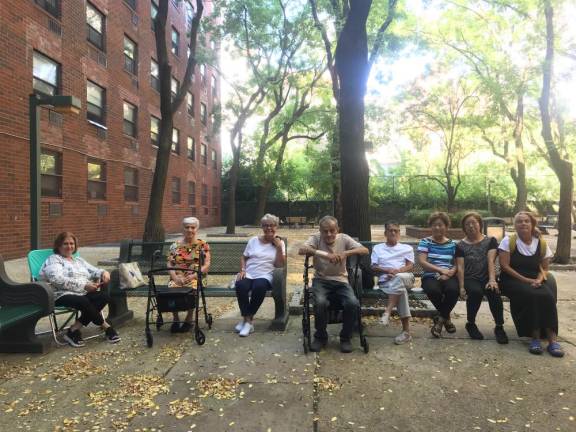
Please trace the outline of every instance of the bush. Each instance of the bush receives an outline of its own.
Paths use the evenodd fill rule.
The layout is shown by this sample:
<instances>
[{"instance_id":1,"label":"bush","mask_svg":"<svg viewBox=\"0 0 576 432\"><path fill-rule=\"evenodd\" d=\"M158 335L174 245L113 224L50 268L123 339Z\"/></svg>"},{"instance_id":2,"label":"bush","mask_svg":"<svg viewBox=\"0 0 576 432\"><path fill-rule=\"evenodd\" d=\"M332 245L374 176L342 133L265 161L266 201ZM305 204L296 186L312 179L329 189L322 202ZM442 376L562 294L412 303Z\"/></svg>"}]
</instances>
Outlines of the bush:
<instances>
[{"instance_id":1,"label":"bush","mask_svg":"<svg viewBox=\"0 0 576 432\"><path fill-rule=\"evenodd\" d=\"M412 225L422 227L428 226L428 217L433 213L441 210L433 209L422 209L418 210L411 210L406 213L405 220L406 225ZM458 228L460 227L461 221L465 214L472 211L479 213L483 218L486 217L491 216L489 212L485 210L460 210L452 213L448 213L449 219L450 217L451 227Z\"/></svg>"}]
</instances>

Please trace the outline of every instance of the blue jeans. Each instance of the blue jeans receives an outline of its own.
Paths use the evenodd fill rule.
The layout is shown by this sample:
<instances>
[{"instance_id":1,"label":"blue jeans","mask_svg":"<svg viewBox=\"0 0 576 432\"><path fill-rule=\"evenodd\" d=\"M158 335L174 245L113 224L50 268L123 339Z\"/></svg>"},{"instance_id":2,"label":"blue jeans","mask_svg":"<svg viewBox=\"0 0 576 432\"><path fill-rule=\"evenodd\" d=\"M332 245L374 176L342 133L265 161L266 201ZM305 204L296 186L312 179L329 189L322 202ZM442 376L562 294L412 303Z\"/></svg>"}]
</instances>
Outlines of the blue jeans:
<instances>
[{"instance_id":1,"label":"blue jeans","mask_svg":"<svg viewBox=\"0 0 576 432\"><path fill-rule=\"evenodd\" d=\"M270 282L266 279L263 278L253 279L244 278L236 282L235 287L240 310L243 317L250 316L254 316L265 299L266 291L272 289Z\"/></svg>"},{"instance_id":2,"label":"blue jeans","mask_svg":"<svg viewBox=\"0 0 576 432\"><path fill-rule=\"evenodd\" d=\"M351 338L355 325L356 314L360 305L351 287L348 283L315 278L312 285L312 292L314 300L315 327L316 331L314 337L320 339L326 340L329 337L326 330L328 318L328 308L331 303L340 306L343 310L343 326L340 335L341 340L348 340Z\"/></svg>"}]
</instances>

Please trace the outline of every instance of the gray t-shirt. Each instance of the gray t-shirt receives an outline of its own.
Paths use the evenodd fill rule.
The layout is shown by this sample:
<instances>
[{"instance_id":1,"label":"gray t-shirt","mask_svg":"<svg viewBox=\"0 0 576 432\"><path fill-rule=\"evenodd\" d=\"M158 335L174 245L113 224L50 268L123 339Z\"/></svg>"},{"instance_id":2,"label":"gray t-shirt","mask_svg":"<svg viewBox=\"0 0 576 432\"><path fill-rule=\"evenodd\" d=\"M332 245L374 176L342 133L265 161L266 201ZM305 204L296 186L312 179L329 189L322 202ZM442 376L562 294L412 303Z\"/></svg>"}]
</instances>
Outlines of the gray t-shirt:
<instances>
[{"instance_id":1,"label":"gray t-shirt","mask_svg":"<svg viewBox=\"0 0 576 432\"><path fill-rule=\"evenodd\" d=\"M480 242L473 244L468 243L462 240L457 244L455 255L456 259L460 257L464 258L464 275L465 279L472 279L484 282L488 281L489 277L488 272L488 260L487 255L489 250L496 249L498 248L498 243L494 237L485 237Z\"/></svg>"},{"instance_id":2,"label":"gray t-shirt","mask_svg":"<svg viewBox=\"0 0 576 432\"><path fill-rule=\"evenodd\" d=\"M316 278L340 282L344 283L348 283L348 278L346 268L346 260L339 263L330 263L328 259L314 255L313 260L315 271L314 277ZM319 250L334 254L338 254L351 249L362 247L360 243L356 241L346 234L339 233L336 237L335 242L331 245L326 244L319 233L310 236L304 244Z\"/></svg>"}]
</instances>

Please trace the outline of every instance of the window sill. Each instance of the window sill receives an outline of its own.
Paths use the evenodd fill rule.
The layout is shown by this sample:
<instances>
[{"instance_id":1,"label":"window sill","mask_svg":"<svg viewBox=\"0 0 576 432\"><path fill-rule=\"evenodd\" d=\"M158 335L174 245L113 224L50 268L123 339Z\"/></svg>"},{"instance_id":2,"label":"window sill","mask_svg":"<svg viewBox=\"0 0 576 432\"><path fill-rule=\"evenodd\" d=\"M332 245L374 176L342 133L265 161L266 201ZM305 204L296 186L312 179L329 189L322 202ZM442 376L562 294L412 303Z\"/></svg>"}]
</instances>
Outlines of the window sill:
<instances>
[{"instance_id":1,"label":"window sill","mask_svg":"<svg viewBox=\"0 0 576 432\"><path fill-rule=\"evenodd\" d=\"M65 200L61 197L42 196L41 199L42 202L51 203L63 203L64 201Z\"/></svg>"},{"instance_id":2,"label":"window sill","mask_svg":"<svg viewBox=\"0 0 576 432\"><path fill-rule=\"evenodd\" d=\"M96 127L100 129L106 130L107 132L108 128L106 126L95 121L88 119L87 120L88 122Z\"/></svg>"},{"instance_id":3,"label":"window sill","mask_svg":"<svg viewBox=\"0 0 576 432\"><path fill-rule=\"evenodd\" d=\"M108 204L108 203L107 199L106 199L88 198L87 200L89 204Z\"/></svg>"}]
</instances>

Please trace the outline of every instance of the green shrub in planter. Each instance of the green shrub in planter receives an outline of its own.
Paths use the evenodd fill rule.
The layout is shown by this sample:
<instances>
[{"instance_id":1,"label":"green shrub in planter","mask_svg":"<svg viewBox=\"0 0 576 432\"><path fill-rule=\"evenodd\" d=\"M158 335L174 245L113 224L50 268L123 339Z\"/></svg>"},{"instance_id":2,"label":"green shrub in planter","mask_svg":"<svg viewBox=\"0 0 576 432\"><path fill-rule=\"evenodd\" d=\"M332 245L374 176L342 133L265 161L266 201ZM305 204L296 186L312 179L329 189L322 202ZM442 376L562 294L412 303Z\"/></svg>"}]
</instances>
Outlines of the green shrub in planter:
<instances>
[{"instance_id":1,"label":"green shrub in planter","mask_svg":"<svg viewBox=\"0 0 576 432\"><path fill-rule=\"evenodd\" d=\"M407 212L405 216L405 223L408 225L412 225L420 227L428 227L428 219L431 214L440 210L436 209L415 209ZM468 213L473 211L478 213L484 218L492 215L488 211L484 210L460 210L453 213L448 213L451 223L451 227L455 228L459 228L461 225L461 220L464 215Z\"/></svg>"},{"instance_id":2,"label":"green shrub in planter","mask_svg":"<svg viewBox=\"0 0 576 432\"><path fill-rule=\"evenodd\" d=\"M486 210L479 210L471 209L469 210L460 210L456 212L453 213L449 213L449 217L451 222L451 227L456 228L460 228L461 226L461 221L465 214L469 213L470 212L475 212L481 215L482 217L483 218L491 216L491 213Z\"/></svg>"}]
</instances>

